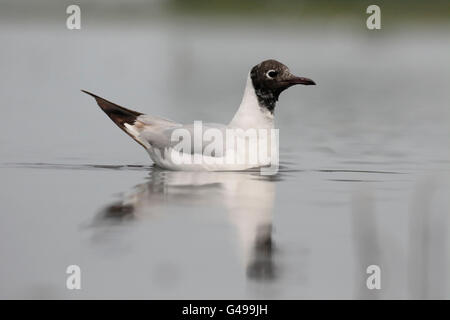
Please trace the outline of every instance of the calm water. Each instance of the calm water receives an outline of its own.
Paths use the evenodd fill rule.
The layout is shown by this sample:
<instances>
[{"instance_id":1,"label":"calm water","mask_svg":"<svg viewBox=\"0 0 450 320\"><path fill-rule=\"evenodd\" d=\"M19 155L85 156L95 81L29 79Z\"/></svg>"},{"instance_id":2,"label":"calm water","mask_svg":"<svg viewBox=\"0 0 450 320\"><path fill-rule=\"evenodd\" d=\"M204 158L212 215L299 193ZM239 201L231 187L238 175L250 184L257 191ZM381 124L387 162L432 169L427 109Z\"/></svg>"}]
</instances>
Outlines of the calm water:
<instances>
[{"instance_id":1,"label":"calm water","mask_svg":"<svg viewBox=\"0 0 450 320\"><path fill-rule=\"evenodd\" d=\"M264 26L213 24L202 22L150 23L138 26L94 25L88 21L81 31L67 31L64 24L2 23L0 30L1 109L0 228L0 298L358 298L450 298L449 256L450 126L450 76L448 26L431 28L400 28L376 33L339 25L299 25L266 30ZM239 104L248 69L265 58L275 58L287 64L294 73L314 79L318 86L293 88L282 95L276 114L280 134L282 167L276 176L264 177L255 172L229 173L169 172L153 167L146 153L116 127L80 89L86 89L133 109L186 122L196 120L228 122ZM82 271L82 291L69 291L65 287L67 265L78 264ZM380 265L382 273L382 289L376 292L365 289L367 265Z\"/></svg>"}]
</instances>

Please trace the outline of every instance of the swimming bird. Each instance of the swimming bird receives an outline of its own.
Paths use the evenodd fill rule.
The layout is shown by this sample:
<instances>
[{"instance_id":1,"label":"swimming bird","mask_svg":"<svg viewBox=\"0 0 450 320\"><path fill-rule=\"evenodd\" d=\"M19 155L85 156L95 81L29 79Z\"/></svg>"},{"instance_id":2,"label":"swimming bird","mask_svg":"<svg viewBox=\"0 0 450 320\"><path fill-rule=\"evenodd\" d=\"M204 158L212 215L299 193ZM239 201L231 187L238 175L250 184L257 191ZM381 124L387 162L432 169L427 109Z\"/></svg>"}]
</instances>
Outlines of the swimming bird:
<instances>
[{"instance_id":1,"label":"swimming bird","mask_svg":"<svg viewBox=\"0 0 450 320\"><path fill-rule=\"evenodd\" d=\"M171 170L183 170L232 171L271 166L278 167L278 137L274 128L274 113L277 102L281 93L288 88L296 84L309 85L315 85L314 81L308 78L293 75L285 65L275 60L271 59L262 62L252 68L248 74L243 97L240 106L229 124L203 123L197 121L192 124L183 124L163 118L145 114L122 107L85 90L83 92L92 96L100 107L114 123L143 147L149 154L154 163L163 168Z\"/></svg>"}]
</instances>

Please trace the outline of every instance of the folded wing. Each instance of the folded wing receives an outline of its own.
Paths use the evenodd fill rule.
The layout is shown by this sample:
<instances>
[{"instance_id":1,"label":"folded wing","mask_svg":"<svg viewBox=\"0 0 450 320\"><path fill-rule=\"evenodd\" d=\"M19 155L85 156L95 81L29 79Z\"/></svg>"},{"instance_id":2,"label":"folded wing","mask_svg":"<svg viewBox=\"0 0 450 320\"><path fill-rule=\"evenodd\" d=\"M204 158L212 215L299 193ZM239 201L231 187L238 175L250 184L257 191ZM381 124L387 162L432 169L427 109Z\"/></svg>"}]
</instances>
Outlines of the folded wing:
<instances>
[{"instance_id":1,"label":"folded wing","mask_svg":"<svg viewBox=\"0 0 450 320\"><path fill-rule=\"evenodd\" d=\"M154 137L157 141L165 139L160 133L169 128L176 127L182 125L167 119L151 116L129 109L125 108L87 91L83 90L81 91L94 97L99 106L116 125L146 149L151 146L151 141L146 140L142 135L143 131L150 132L154 132Z\"/></svg>"}]
</instances>

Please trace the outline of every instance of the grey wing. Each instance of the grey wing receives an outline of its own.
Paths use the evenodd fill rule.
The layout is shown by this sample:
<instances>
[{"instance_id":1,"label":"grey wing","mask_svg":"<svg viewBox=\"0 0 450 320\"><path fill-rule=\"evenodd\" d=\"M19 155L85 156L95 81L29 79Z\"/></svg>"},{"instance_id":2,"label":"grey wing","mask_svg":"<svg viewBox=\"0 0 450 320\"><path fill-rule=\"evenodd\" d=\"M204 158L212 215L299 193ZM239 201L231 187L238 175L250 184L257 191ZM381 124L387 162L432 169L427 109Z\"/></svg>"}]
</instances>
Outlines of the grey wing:
<instances>
[{"instance_id":1,"label":"grey wing","mask_svg":"<svg viewBox=\"0 0 450 320\"><path fill-rule=\"evenodd\" d=\"M156 148L163 149L170 147L183 152L192 154L197 153L203 153L206 147L210 146L213 151L210 155L216 157L221 157L224 155L225 139L227 126L223 124L211 123L202 123L200 129L192 124L180 124L171 122L156 126L148 126L145 130L141 132L141 136L149 142L149 144ZM194 144L194 139L199 139L197 140ZM215 147L213 148L213 142Z\"/></svg>"},{"instance_id":2,"label":"grey wing","mask_svg":"<svg viewBox=\"0 0 450 320\"><path fill-rule=\"evenodd\" d=\"M135 123L135 126L139 126L138 130L140 139L146 142L146 144L155 148L163 149L170 146L170 135L167 134L167 132L183 126L183 125L174 121L164 118L147 115L143 115L139 117Z\"/></svg>"},{"instance_id":3,"label":"grey wing","mask_svg":"<svg viewBox=\"0 0 450 320\"><path fill-rule=\"evenodd\" d=\"M142 114L136 119L146 125L151 126L161 127L170 126L176 125L177 126L182 124L176 122L165 118L154 116Z\"/></svg>"}]
</instances>

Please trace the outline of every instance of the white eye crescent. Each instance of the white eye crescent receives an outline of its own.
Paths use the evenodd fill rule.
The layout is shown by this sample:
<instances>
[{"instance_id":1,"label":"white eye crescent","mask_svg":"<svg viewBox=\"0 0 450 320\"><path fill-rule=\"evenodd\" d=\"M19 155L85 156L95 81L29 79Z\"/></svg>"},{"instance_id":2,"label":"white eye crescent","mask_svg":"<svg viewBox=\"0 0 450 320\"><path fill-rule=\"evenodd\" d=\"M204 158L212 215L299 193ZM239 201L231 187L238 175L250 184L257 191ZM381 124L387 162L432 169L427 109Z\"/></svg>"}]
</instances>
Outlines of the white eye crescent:
<instances>
[{"instance_id":1,"label":"white eye crescent","mask_svg":"<svg viewBox=\"0 0 450 320\"><path fill-rule=\"evenodd\" d=\"M266 77L270 79L274 79L278 74L279 73L275 70L270 70L266 72Z\"/></svg>"}]
</instances>

